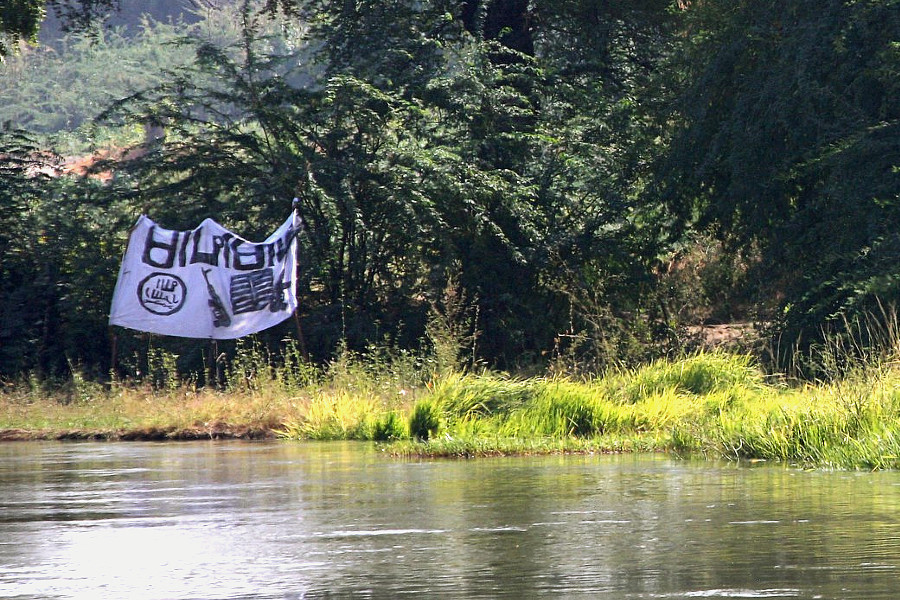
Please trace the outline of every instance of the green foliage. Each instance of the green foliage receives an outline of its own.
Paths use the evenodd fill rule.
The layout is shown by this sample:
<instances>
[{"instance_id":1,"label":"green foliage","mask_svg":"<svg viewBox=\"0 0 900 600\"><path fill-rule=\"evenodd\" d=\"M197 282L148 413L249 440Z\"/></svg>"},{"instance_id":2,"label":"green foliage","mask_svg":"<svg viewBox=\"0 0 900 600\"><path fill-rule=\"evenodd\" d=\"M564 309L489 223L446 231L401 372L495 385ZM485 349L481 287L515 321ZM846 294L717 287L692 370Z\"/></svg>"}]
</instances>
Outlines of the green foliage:
<instances>
[{"instance_id":1,"label":"green foliage","mask_svg":"<svg viewBox=\"0 0 900 600\"><path fill-rule=\"evenodd\" d=\"M184 66L191 58L176 43L181 36L198 33L197 28L181 24L165 24L145 20L139 30L135 32L120 28L93 34L70 34L61 40L58 48L37 47L10 59L0 70L0 80L14 85L0 85L0 122L11 122L24 129L46 135L69 132L61 151L83 153L101 142L106 132L97 129L92 120L110 104L134 93L162 82L170 70ZM136 128L117 133L119 143L141 141L142 129Z\"/></svg>"},{"instance_id":2,"label":"green foliage","mask_svg":"<svg viewBox=\"0 0 900 600\"><path fill-rule=\"evenodd\" d=\"M623 411L607 398L603 390L590 386L574 384L565 380L550 380L539 386L534 400L522 414L520 419L512 419L515 431L520 435L542 435L556 437L593 437L620 430L620 426L628 419L627 411Z\"/></svg>"},{"instance_id":3,"label":"green foliage","mask_svg":"<svg viewBox=\"0 0 900 600\"><path fill-rule=\"evenodd\" d=\"M342 388L324 374L302 389L282 387L273 369L259 370L256 386L219 393L180 384L155 391L149 386L113 385L109 390L85 377L75 364L71 366L72 376L59 387L49 388L46 381L34 379L16 386L5 384L0 399L0 421L7 427L33 430L35 435L52 436L81 426L83 435L121 436L162 432L176 432L179 428L208 429L221 422L236 431L249 424L294 439L337 440L371 440L391 443L390 451L401 454L467 456L530 452L663 451L699 453L734 460L775 460L797 465L833 468L897 468L900 464L900 378L895 365L883 365L828 384L791 386L762 384L762 373L747 368L749 359L716 354L657 364L642 371L611 373L590 381L536 378L515 380L499 375L453 376L412 392L416 399L371 392L377 385ZM719 370L715 377L695 377L698 370ZM161 355L162 363L175 358Z\"/></svg>"},{"instance_id":4,"label":"green foliage","mask_svg":"<svg viewBox=\"0 0 900 600\"><path fill-rule=\"evenodd\" d=\"M107 371L104 357L109 355L106 334L107 308L104 301L98 301L113 285L123 237L132 217L121 214L119 205L110 199L98 199L96 185L44 177L41 173L53 170L58 160L51 154L36 151L26 134L0 131L0 143L7 153L0 154L0 198L4 207L0 219L0 238L5 252L0 263L0 302L3 325L0 329L0 373L11 374L36 371L42 376L57 376L68 372L69 363L81 365L85 372L94 375Z\"/></svg>"},{"instance_id":5,"label":"green foliage","mask_svg":"<svg viewBox=\"0 0 900 600\"><path fill-rule=\"evenodd\" d=\"M295 391L316 384L319 377L319 372L306 356L303 349L296 339L287 338L282 340L282 344L277 354L281 362L274 370L276 379L284 390Z\"/></svg>"},{"instance_id":6,"label":"green foliage","mask_svg":"<svg viewBox=\"0 0 900 600\"><path fill-rule=\"evenodd\" d=\"M289 426L290 437L319 440L344 440L348 439L365 440L373 439L371 416L374 412L372 400L361 399L357 396L341 391L335 394L325 394L315 397L306 409L305 419L297 425Z\"/></svg>"},{"instance_id":7,"label":"green foliage","mask_svg":"<svg viewBox=\"0 0 900 600\"><path fill-rule=\"evenodd\" d=\"M429 312L429 318L424 330L431 347L431 360L436 375L443 376L462 371L466 366L474 367L477 362L476 344L479 334L477 320L477 306L467 306L463 293L451 277L440 300L433 302Z\"/></svg>"},{"instance_id":8,"label":"green foliage","mask_svg":"<svg viewBox=\"0 0 900 600\"><path fill-rule=\"evenodd\" d=\"M424 385L431 375L425 368L427 360L415 353L405 349L384 345L372 344L362 351L353 351L344 346L340 347L338 355L324 365L324 376L329 385L337 388L349 389L357 393L402 398L415 389Z\"/></svg>"},{"instance_id":9,"label":"green foliage","mask_svg":"<svg viewBox=\"0 0 900 600\"><path fill-rule=\"evenodd\" d=\"M409 417L409 432L412 437L421 440L428 440L434 437L440 429L441 425L441 413L437 403L428 399L417 401Z\"/></svg>"},{"instance_id":10,"label":"green foliage","mask_svg":"<svg viewBox=\"0 0 900 600\"><path fill-rule=\"evenodd\" d=\"M712 429L693 445L734 458L763 458L825 467L852 468L896 468L898 452L896 418L898 406L895 393L887 391L895 375L884 378L877 376L862 381L847 380L817 389L808 388L776 399L768 398L719 414Z\"/></svg>"},{"instance_id":11,"label":"green foliage","mask_svg":"<svg viewBox=\"0 0 900 600\"><path fill-rule=\"evenodd\" d=\"M433 397L420 400L422 413L436 414L435 402L442 407L441 435L437 440L420 436L425 443L417 446L401 445L399 452L462 456L535 451L565 451L581 444L580 451L606 449L648 449L703 453L729 459L777 460L799 465L838 468L896 468L898 464L898 402L896 369L869 370L831 384L793 388L764 384L762 373L750 366L747 357L700 354L681 361L661 362L642 371L610 374L587 383L563 379L512 381L490 376L457 378L438 383ZM467 406L481 407L493 402L491 410L447 410L447 398L469 398ZM502 401L517 396L514 402Z\"/></svg>"},{"instance_id":12,"label":"green foliage","mask_svg":"<svg viewBox=\"0 0 900 600\"><path fill-rule=\"evenodd\" d=\"M485 360L509 365L534 363L560 331L585 323L574 292L607 294L611 325L622 324L626 311L642 309L640 279L647 271L633 256L643 234L628 218L630 180L619 175L631 159L619 151L622 141L638 132L633 126L626 133L603 123L629 123L630 104L617 97L638 87L632 56L610 55L575 73L564 72L562 48L569 38L554 40L551 26L541 33L541 49L526 56L499 43L510 38L493 27L516 16L505 7L490 8L479 39L468 34L478 28L442 3L398 2L386 4L270 3L265 8L288 10L276 21L250 2L213 12L196 25L163 25L146 20L137 36L127 42L124 30L105 31L96 38L69 36L64 63L49 53L33 52L16 62L16 76L32 73L7 99L8 117L42 131L70 130L105 106L101 122L79 130L96 142L102 131L122 131L134 137L146 123L163 124L167 138L137 160L99 162L96 169L115 169L115 183L95 189L85 208L102 207L120 224L146 209L169 228L188 228L209 215L253 238L282 218L288 199L296 195L306 225L300 291L309 351L322 361L341 345L359 351L385 338L411 349L428 336L438 371ZM203 372L202 347L170 342L181 367ZM617 85L578 92L601 62L616 73ZM466 298L465 316L427 311L442 304L450 282L460 298ZM631 11L607 49L640 30ZM553 9L553 22L579 23L575 6ZM84 294L109 294L104 282L82 282ZM610 344L601 361L636 351ZM64 85L72 94L55 94L51 85ZM110 72L108 63L126 65Z\"/></svg>"},{"instance_id":13,"label":"green foliage","mask_svg":"<svg viewBox=\"0 0 900 600\"><path fill-rule=\"evenodd\" d=\"M196 64L167 83L123 101L106 114L113 122L165 121L172 141L133 168L133 184L157 217L171 227L187 226L213 209L225 223L252 231L267 219L275 219L287 198L298 196L300 212L308 226L301 290L310 321L320 324L311 343L321 357L341 342L360 349L383 331L398 337L406 326L415 340L423 336L422 314L440 295L453 275L461 292L473 299L483 334L480 352L493 361L532 361L573 314L559 289L565 270L599 267L618 279L622 305L641 297L632 284L644 269L631 256L639 234L622 211L629 184L619 181L610 202L606 177L625 162L614 159L617 138L587 124L576 112L592 101L603 119L616 112L605 98L580 96L577 105L568 100L559 75L549 80L541 62L496 45L469 38L440 4L399 2L390 5L319 6L308 28L279 36L247 3L241 10L245 27L239 44L231 49L195 40Z\"/></svg>"},{"instance_id":14,"label":"green foliage","mask_svg":"<svg viewBox=\"0 0 900 600\"><path fill-rule=\"evenodd\" d=\"M45 12L45 0L6 0L0 7L0 63L12 51L16 50L20 41L33 43L36 39L40 24Z\"/></svg>"},{"instance_id":15,"label":"green foliage","mask_svg":"<svg viewBox=\"0 0 900 600\"><path fill-rule=\"evenodd\" d=\"M522 406L532 394L529 383L506 380L493 376L446 374L434 383L432 389L432 398L450 418L464 420L469 418L489 416L496 413L505 413Z\"/></svg>"},{"instance_id":16,"label":"green foliage","mask_svg":"<svg viewBox=\"0 0 900 600\"><path fill-rule=\"evenodd\" d=\"M372 439L375 441L395 441L407 438L408 434L406 426L404 422L397 412L391 411L375 422L373 428Z\"/></svg>"},{"instance_id":17,"label":"green foliage","mask_svg":"<svg viewBox=\"0 0 900 600\"><path fill-rule=\"evenodd\" d=\"M158 347L152 347L148 349L147 358L147 380L154 389L159 390L175 391L179 388L181 384L176 364L178 356Z\"/></svg>"},{"instance_id":18,"label":"green foliage","mask_svg":"<svg viewBox=\"0 0 900 600\"><path fill-rule=\"evenodd\" d=\"M250 238L266 235L296 197L305 224L299 284L304 351L283 346L289 324L260 336L262 362L246 361L239 345L222 344L213 363L204 343L167 340L161 344L179 359L173 368L195 382L221 383L210 364L220 364L230 386L255 386L267 364L300 387L309 379L305 354L337 371L343 356L377 356L379 347L404 360L373 361L361 372L391 386L430 360L431 375L443 376L479 365L518 370L553 360L553 372L587 377L612 365L632 366L683 351L685 320L757 315L781 335L782 357L837 331L865 347L871 340L847 333L849 322L898 296L900 238L890 227L899 220L898 83L900 71L898 0L863 2L695 2L677 10L664 0L612 3L587 0L448 3L441 0L338 3L317 0L242 1L197 15L198 22L161 24L146 18L136 29L97 29L93 36L69 35L58 53L37 49L9 59L0 76L16 85L0 85L0 123L8 121L0 150L0 241L4 244L0 373L61 374L75 363L88 374L109 372L103 315L128 225L144 210L168 228L185 229L210 216ZM12 133L12 125L28 127L59 152L80 152L99 145L133 145L147 126L162 126L165 138L95 164L116 174L110 183L35 176L35 165L59 160L41 149L35 134ZM121 335L122 351L146 368L146 343ZM646 384L659 396L711 389L659 382ZM673 269L712 240L696 269ZM76 2L91 19L109 2ZM575 429L592 430L586 407Z\"/></svg>"},{"instance_id":19,"label":"green foliage","mask_svg":"<svg viewBox=\"0 0 900 600\"><path fill-rule=\"evenodd\" d=\"M709 394L738 387L748 389L759 388L763 382L760 371L748 356L713 352L702 352L690 357L676 361L661 360L623 376L622 396L626 401L634 402L641 398L670 389L678 392L699 395Z\"/></svg>"},{"instance_id":20,"label":"green foliage","mask_svg":"<svg viewBox=\"0 0 900 600\"><path fill-rule=\"evenodd\" d=\"M757 246L761 251L758 278L765 293L780 301L770 303L768 314L786 347L808 344L822 338L822 332L842 327L842 314L852 317L872 309L877 298L892 301L897 295L898 238L893 226L898 220L900 99L896 93L900 60L895 43L900 33L900 5L894 0L847 2L836 0L813 4L795 0L742 3L719 1L695 3L685 12L687 32L672 71L681 80L672 82L678 98L672 144L656 177L664 197L683 223L710 226L747 249Z\"/></svg>"}]
</instances>

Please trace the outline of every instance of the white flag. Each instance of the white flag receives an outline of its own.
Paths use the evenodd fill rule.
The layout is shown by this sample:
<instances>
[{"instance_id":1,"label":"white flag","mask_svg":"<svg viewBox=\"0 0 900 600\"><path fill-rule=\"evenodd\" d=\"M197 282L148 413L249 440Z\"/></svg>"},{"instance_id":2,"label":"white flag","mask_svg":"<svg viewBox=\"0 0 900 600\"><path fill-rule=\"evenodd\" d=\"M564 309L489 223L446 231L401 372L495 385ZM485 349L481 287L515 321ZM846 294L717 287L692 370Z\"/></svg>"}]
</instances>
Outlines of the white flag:
<instances>
[{"instance_id":1,"label":"white flag","mask_svg":"<svg viewBox=\"0 0 900 600\"><path fill-rule=\"evenodd\" d=\"M290 317L297 305L295 284L297 234L300 229L294 212L282 226L262 243L250 243L208 218L192 231L178 231L163 229L145 215L141 216L132 230L120 270L111 306L110 324L158 334L193 338L232 339L251 334L273 326Z\"/></svg>"}]
</instances>

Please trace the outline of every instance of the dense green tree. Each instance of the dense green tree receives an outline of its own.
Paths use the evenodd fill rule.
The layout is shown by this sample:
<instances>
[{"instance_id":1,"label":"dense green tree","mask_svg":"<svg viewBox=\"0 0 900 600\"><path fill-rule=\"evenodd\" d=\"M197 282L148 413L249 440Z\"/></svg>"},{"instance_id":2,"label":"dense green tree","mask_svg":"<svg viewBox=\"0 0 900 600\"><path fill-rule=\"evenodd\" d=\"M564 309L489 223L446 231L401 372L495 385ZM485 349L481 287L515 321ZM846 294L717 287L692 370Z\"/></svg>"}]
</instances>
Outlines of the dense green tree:
<instances>
[{"instance_id":1,"label":"dense green tree","mask_svg":"<svg viewBox=\"0 0 900 600\"><path fill-rule=\"evenodd\" d=\"M566 0L558 1L272 0L210 11L197 27L146 27L133 44L118 44L115 29L79 46L83 61L76 71L56 71L48 54L19 72L76 73L67 88L75 89L98 64L128 56L127 66L96 85L132 94L103 112L105 125L164 125L165 140L134 148L125 161L97 165L117 173L111 183L36 179L32 163L43 160L32 137L4 136L0 193L11 209L0 214L11 258L0 264L6 303L2 350L11 370L56 369L72 360L105 365L103 344L78 344L78 336L103 341L105 302L81 311L91 298L108 297L126 227L144 210L167 227L189 228L205 217L213 217L252 238L264 236L282 219L296 196L304 222L301 314L314 355L328 357L341 341L359 348L388 334L394 342L414 344L425 329L425 313L451 282L470 304L467 323L479 329L481 356L508 367L570 342L600 361L643 354L677 325L658 286L660 260L711 231L732 251L755 255L763 316L787 339L813 339L833 323L898 299L900 198L898 0L788 2L702 2ZM5 117L13 125L42 123L39 98L62 108L65 97L23 79L19 90L37 101L3 90L26 117ZM164 37L154 69L139 53ZM32 248L22 237L43 231Z\"/></svg>"},{"instance_id":2,"label":"dense green tree","mask_svg":"<svg viewBox=\"0 0 900 600\"><path fill-rule=\"evenodd\" d=\"M120 7L120 0L46 0L46 6L62 18L63 30L70 31L82 31L90 28L107 17L115 10Z\"/></svg>"},{"instance_id":3,"label":"dense green tree","mask_svg":"<svg viewBox=\"0 0 900 600\"><path fill-rule=\"evenodd\" d=\"M127 215L96 195L100 186L91 182L76 182L50 177L59 164L59 158L38 148L30 137L22 132L10 130L0 132L0 238L1 257L0 268L0 375L10 376L31 371L50 378L76 366L101 374L109 353L105 333L109 291L114 283L123 229L128 227Z\"/></svg>"},{"instance_id":4,"label":"dense green tree","mask_svg":"<svg viewBox=\"0 0 900 600\"><path fill-rule=\"evenodd\" d=\"M44 0L6 0L0 7L0 60L16 48L20 41L32 42L36 39L39 28L44 15L45 5Z\"/></svg>"},{"instance_id":5,"label":"dense green tree","mask_svg":"<svg viewBox=\"0 0 900 600\"><path fill-rule=\"evenodd\" d=\"M16 373L21 369L34 366L23 352L25 345L17 342L17 338L25 332L35 316L27 311L33 306L31 292L25 285L34 275L31 266L29 246L33 236L25 224L25 217L28 213L29 201L37 195L41 182L35 171L43 165L33 141L23 132L1 131L0 136L3 152L0 156L0 246L4 258L0 263L0 312L0 371L5 374Z\"/></svg>"},{"instance_id":6,"label":"dense green tree","mask_svg":"<svg viewBox=\"0 0 900 600\"><path fill-rule=\"evenodd\" d=\"M571 273L584 272L583 285L605 285L615 279L622 306L633 308L641 288L627 286L643 278L636 225L629 213L628 155L620 149L624 138L640 129L631 115L639 68L602 64L622 80L608 83L615 97L606 97L602 85L570 96L590 76L584 68L571 80L549 33L541 38L546 52L534 56L468 34L465 21L451 4L396 1L292 4L291 9L311 11L289 39L272 38L261 15L245 3L242 14L243 38L237 50L196 42L197 68L119 105L109 113L142 122L151 118L167 124L169 139L161 150L131 164L133 182L122 179L165 224L179 228L211 214L244 231L260 231L281 217L291 197L297 196L308 229L303 303L316 332L331 332L331 347L340 335L360 343L403 323L416 334L421 333L420 314L453 277L477 304L486 355L497 360L526 356L548 347L560 329L571 326ZM639 28L618 24L621 40ZM629 52L621 59L640 64Z\"/></svg>"},{"instance_id":7,"label":"dense green tree","mask_svg":"<svg viewBox=\"0 0 900 600\"><path fill-rule=\"evenodd\" d=\"M167 71L187 64L192 59L182 52L176 41L189 34L199 35L196 26L166 24L145 20L130 30L118 28L92 34L69 34L60 39L56 49L40 47L10 58L0 70L0 74L10 85L0 85L0 123L9 123L45 137L63 132L79 148L71 150L63 148L61 142L55 142L61 152L86 152L86 147L103 143L103 133L92 127L93 119L111 103L164 80ZM134 135L116 131L121 143L135 143Z\"/></svg>"},{"instance_id":8,"label":"dense green tree","mask_svg":"<svg viewBox=\"0 0 900 600\"><path fill-rule=\"evenodd\" d=\"M65 29L82 30L89 28L100 19L110 13L118 4L118 0L5 0L0 7L0 60L16 50L20 42L32 43L36 42L42 23L49 8L62 17Z\"/></svg>"},{"instance_id":9,"label":"dense green tree","mask_svg":"<svg viewBox=\"0 0 900 600\"><path fill-rule=\"evenodd\" d=\"M672 71L679 76L671 84L678 94L676 125L666 163L656 174L665 198L684 224L712 228L744 248L755 246L762 251L763 293L772 297L770 317L787 340L815 340L838 315L852 315L871 309L877 298L888 304L900 299L897 225L900 220L900 98L897 94L900 70L900 3L894 0L855 2L831 0L814 4L798 0L751 2L710 1L694 3L688 11L680 61Z\"/></svg>"}]
</instances>

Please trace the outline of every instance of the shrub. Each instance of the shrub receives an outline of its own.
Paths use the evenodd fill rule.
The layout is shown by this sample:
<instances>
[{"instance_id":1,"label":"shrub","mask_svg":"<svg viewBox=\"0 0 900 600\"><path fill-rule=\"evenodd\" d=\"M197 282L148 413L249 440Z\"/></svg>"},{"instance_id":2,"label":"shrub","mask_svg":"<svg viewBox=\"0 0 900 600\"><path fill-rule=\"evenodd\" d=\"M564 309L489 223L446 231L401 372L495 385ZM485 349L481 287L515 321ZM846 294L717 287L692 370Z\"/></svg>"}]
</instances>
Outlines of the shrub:
<instances>
[{"instance_id":1,"label":"shrub","mask_svg":"<svg viewBox=\"0 0 900 600\"><path fill-rule=\"evenodd\" d=\"M406 438L407 434L406 429L402 420L395 411L391 411L375 422L372 437L374 441L393 441Z\"/></svg>"},{"instance_id":2,"label":"shrub","mask_svg":"<svg viewBox=\"0 0 900 600\"><path fill-rule=\"evenodd\" d=\"M414 407L409 422L410 435L423 441L431 438L437 433L440 428L440 411L438 407L434 402L427 400L420 400Z\"/></svg>"}]
</instances>

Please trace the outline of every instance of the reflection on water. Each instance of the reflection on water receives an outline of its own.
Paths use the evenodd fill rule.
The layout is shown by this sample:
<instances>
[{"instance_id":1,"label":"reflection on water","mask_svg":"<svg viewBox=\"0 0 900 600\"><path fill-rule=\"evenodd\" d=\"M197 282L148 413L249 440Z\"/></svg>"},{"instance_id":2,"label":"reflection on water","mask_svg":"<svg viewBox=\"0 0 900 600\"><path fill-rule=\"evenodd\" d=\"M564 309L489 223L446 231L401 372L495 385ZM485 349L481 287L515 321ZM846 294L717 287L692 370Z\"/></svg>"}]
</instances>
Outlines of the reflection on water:
<instances>
[{"instance_id":1,"label":"reflection on water","mask_svg":"<svg viewBox=\"0 0 900 600\"><path fill-rule=\"evenodd\" d=\"M665 456L552 456L453 461L411 461L392 459L366 444L201 442L184 444L20 443L0 445L0 598L390 598L400 596L470 598L584 597L613 599L754 598L894 599L900 589L900 535L896 513L900 499L900 473L807 472L776 466L677 461Z\"/></svg>"}]
</instances>

